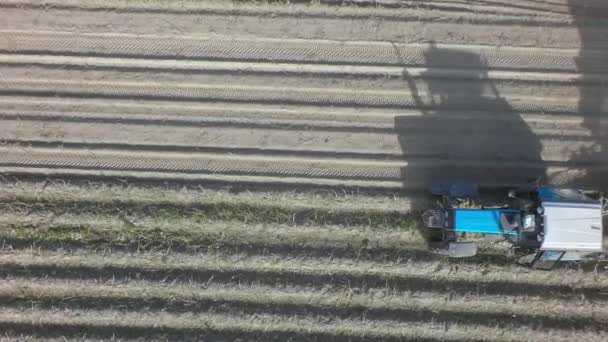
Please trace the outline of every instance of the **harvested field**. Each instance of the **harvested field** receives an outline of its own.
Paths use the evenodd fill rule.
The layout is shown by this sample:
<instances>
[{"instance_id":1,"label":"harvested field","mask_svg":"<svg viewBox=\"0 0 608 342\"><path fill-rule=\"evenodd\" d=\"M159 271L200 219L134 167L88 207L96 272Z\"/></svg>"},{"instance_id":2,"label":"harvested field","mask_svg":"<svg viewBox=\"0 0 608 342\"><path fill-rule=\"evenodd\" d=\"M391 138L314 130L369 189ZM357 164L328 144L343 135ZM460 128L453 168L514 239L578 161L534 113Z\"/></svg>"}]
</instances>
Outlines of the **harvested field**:
<instances>
[{"instance_id":1,"label":"harvested field","mask_svg":"<svg viewBox=\"0 0 608 342\"><path fill-rule=\"evenodd\" d=\"M432 182L471 181L488 188L521 185L538 176L550 184L608 190L608 6L601 1L539 0L400 0L242 1L0 0L0 323L0 340L103 340L450 341L608 341L608 281L605 264L582 265L543 272L515 266L504 241L483 240L476 258L451 260L432 252L417 215L430 203L423 190Z\"/></svg>"}]
</instances>

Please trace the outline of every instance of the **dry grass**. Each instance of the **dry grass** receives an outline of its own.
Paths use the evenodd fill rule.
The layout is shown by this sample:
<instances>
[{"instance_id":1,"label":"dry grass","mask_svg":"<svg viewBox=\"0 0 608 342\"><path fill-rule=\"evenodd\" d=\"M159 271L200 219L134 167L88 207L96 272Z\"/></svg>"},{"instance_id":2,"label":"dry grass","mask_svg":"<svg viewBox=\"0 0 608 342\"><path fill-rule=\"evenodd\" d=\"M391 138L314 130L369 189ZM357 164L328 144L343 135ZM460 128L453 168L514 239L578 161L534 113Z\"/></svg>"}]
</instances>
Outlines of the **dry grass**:
<instances>
[{"instance_id":1,"label":"dry grass","mask_svg":"<svg viewBox=\"0 0 608 342\"><path fill-rule=\"evenodd\" d=\"M67 215L57 217L13 214L5 214L0 221L0 238L5 240L6 244L26 246L33 244L47 248L62 246L69 246L91 250L122 249L145 251L164 251L168 250L192 253L201 251L223 253L247 253L256 254L271 253L285 255L327 256L361 258L389 258L394 260L400 257L428 255L424 238L417 231L382 230L366 227L351 227L347 229L339 226L306 226L271 224L250 224L237 221L204 221L185 218L153 218L129 219L127 217Z\"/></svg>"},{"instance_id":2,"label":"dry grass","mask_svg":"<svg viewBox=\"0 0 608 342\"><path fill-rule=\"evenodd\" d=\"M543 340L560 341L569 341L575 338L583 338L588 341L601 341L607 337L602 334L586 332L543 332L522 328L515 331L499 331L495 328L457 325L446 326L441 324L412 324L405 326L394 326L392 322L387 324L346 320L341 320L325 323L303 316L281 317L261 314L254 317L242 318L221 314L181 314L157 313L122 313L114 311L73 310L65 311L3 309L0 315L0 324L4 331L12 334L26 332L32 334L79 336L86 330L92 336L107 337L114 336L118 337L177 338L190 338L194 336L203 336L207 338L243 338L255 340L264 340L292 338L300 340L332 340L336 341L373 340L393 341L402 340L435 341L535 341Z\"/></svg>"},{"instance_id":3,"label":"dry grass","mask_svg":"<svg viewBox=\"0 0 608 342\"><path fill-rule=\"evenodd\" d=\"M41 211L58 216L66 213L79 214L87 213L138 217L151 216L157 219L176 219L182 217L192 217L202 222L225 220L239 221L251 224L265 223L319 225L333 224L407 230L414 228L416 220L415 215L408 214L409 207L407 199L366 197L348 194L322 193L245 193L233 194L227 191L197 190L184 189L179 191L130 187L111 186L101 183L88 186L78 186L57 184L7 183L0 191L0 208L7 211Z\"/></svg>"},{"instance_id":4,"label":"dry grass","mask_svg":"<svg viewBox=\"0 0 608 342\"><path fill-rule=\"evenodd\" d=\"M296 191L287 192L283 191L245 191L236 193L229 190L223 190L211 189L200 186L196 187L183 187L176 189L168 187L154 186L143 187L131 185L126 182L100 182L72 183L59 179L52 179L42 182L20 181L16 179L2 181L0 189L0 198L4 201L16 200L23 196L48 200L58 199L116 201L136 200L151 204L163 201L185 206L201 203L224 202L253 204L269 206L281 206L299 208L303 207L339 211L345 211L364 208L373 211L388 211L407 212L411 209L412 199L418 204L423 198L411 198L398 196L388 197L384 195L380 196L369 196L354 192L330 190L308 191L304 192Z\"/></svg>"},{"instance_id":5,"label":"dry grass","mask_svg":"<svg viewBox=\"0 0 608 342\"><path fill-rule=\"evenodd\" d=\"M135 254L131 253L95 254L77 251L69 254L42 250L13 250L0 255L0 264L6 272L13 270L29 270L35 274L50 274L69 279L75 276L81 278L110 278L127 280L138 277L152 281L165 279L169 281L206 283L210 282L227 283L251 283L272 285L291 284L321 288L330 282L364 290L374 288L391 288L402 291L433 291L440 290L484 294L525 295L554 298L584 298L602 300L608 299L608 293L600 290L608 285L608 279L601 273L595 274L572 270L560 270L553 272L532 271L512 266L501 267L472 265L448 265L441 261L435 262L388 263L360 260L333 258L301 258L297 257L205 254L189 255L173 253L149 253Z\"/></svg>"},{"instance_id":6,"label":"dry grass","mask_svg":"<svg viewBox=\"0 0 608 342\"><path fill-rule=\"evenodd\" d=\"M0 191L0 211L6 212L5 226L10 227L3 236L15 247L33 244L47 248L57 246L99 249L127 248L131 250L172 250L184 252L211 251L226 253L276 253L284 255L332 256L359 259L375 259L382 258L393 261L400 259L444 259L428 250L425 238L426 232L420 225L418 214L406 205L410 199L362 196L354 194L318 193L231 193L227 191L182 189L178 190L109 185L104 183L81 185L54 183L30 183L12 182ZM479 240L480 252L478 257L466 260L470 263L488 263L502 264L514 262L507 254L505 243L487 240ZM24 217L12 222L9 217ZM40 218L27 221L29 217Z\"/></svg>"},{"instance_id":7,"label":"dry grass","mask_svg":"<svg viewBox=\"0 0 608 342\"><path fill-rule=\"evenodd\" d=\"M478 325L517 327L543 325L557 329L574 329L605 330L608 322L608 310L605 305L596 305L588 303L584 306L573 307L570 303L545 301L528 301L523 298L514 297L509 301L493 301L491 297L477 296L455 297L445 297L440 294L427 297L408 295L377 297L353 293L346 290L330 293L319 291L306 291L291 293L275 289L271 291L257 287L210 287L205 289L184 286L85 285L81 283L59 281L52 282L27 279L8 281L0 286L0 295L5 305L27 308L33 306L41 308L90 309L105 310L115 308L132 311L148 310L177 313L184 312L204 312L227 313L243 318L255 314L269 314L289 316L293 314L308 315L322 321L341 319L381 321L395 321L395 327L401 322L433 321L438 322L457 322Z\"/></svg>"},{"instance_id":8,"label":"dry grass","mask_svg":"<svg viewBox=\"0 0 608 342\"><path fill-rule=\"evenodd\" d=\"M268 193L257 201L259 194L112 186L104 184L76 185L52 183L42 184L12 182L0 191L0 238L4 241L0 262L0 273L6 280L0 287L0 328L11 336L79 338L83 333L100 338L182 339L197 335L205 338L282 340L290 338L305 340L482 340L565 340L583 334L591 341L605 339L607 293L601 292L608 284L603 274L564 270L549 273L474 261L454 262L428 255L424 238L416 229L415 216L402 211L388 211L380 207L387 201L403 204L402 199L363 197L360 204L350 195L299 193ZM335 198L351 203L327 205Z\"/></svg>"}]
</instances>

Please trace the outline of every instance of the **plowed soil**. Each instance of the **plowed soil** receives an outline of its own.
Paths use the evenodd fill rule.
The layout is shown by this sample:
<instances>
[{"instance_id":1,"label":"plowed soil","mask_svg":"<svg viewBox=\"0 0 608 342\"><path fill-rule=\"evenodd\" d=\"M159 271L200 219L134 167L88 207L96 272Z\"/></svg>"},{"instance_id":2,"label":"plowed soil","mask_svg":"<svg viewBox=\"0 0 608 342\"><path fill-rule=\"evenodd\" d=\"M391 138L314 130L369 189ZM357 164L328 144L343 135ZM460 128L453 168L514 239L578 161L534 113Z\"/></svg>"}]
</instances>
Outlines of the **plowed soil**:
<instances>
[{"instance_id":1,"label":"plowed soil","mask_svg":"<svg viewBox=\"0 0 608 342\"><path fill-rule=\"evenodd\" d=\"M601 1L537 0L420 0L252 2L242 1L0 0L0 277L0 332L5 340L144 339L148 340L489 341L604 341L608 339L608 282L603 265L561 268L547 273L515 266L502 241L485 241L477 258L454 261L430 252L416 213L429 204L423 191L433 182L468 181L487 187L519 186L538 176L548 184L608 190L608 6Z\"/></svg>"}]
</instances>

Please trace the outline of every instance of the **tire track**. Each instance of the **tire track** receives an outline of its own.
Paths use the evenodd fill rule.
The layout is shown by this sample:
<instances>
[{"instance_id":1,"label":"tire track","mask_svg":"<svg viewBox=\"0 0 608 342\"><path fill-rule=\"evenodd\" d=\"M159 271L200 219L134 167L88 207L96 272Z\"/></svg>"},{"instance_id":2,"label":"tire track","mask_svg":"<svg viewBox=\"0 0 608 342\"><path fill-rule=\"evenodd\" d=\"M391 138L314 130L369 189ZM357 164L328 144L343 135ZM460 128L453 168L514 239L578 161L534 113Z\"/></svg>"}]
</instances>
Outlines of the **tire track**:
<instances>
[{"instance_id":1,"label":"tire track","mask_svg":"<svg viewBox=\"0 0 608 342\"><path fill-rule=\"evenodd\" d=\"M51 54L153 58L180 58L195 59L302 63L423 66L426 62L425 51L429 48L429 44L406 44L382 42L350 42L323 40L216 37L210 38L200 37L145 35L102 33L76 33L45 31L14 31L2 30L0 34L0 51L15 53ZM472 45L451 45L437 44L439 48L478 55L483 64L488 68L545 71L565 71L576 72L580 71L577 61L580 51L573 49L550 49L502 47L498 48ZM608 70L599 51L595 61L592 52L586 53L586 65L591 65L598 70ZM473 61L460 59L443 61L445 67L451 67L456 69L478 67L477 63L472 66Z\"/></svg>"},{"instance_id":2,"label":"tire track","mask_svg":"<svg viewBox=\"0 0 608 342\"><path fill-rule=\"evenodd\" d=\"M580 38L577 27L573 25L574 19L558 19L551 28L544 24L529 22L524 18L509 18L501 21L495 15L481 19L475 14L445 17L440 11L430 15L431 21L421 23L422 17L429 14L427 10L415 11L405 10L406 20L402 17L396 21L380 20L367 10L353 9L359 13L357 17L322 16L318 17L294 11L283 16L274 11L268 11L268 6L257 6L262 15L256 17L241 13L238 17L212 13L193 15L165 12L83 11L75 9L59 9L5 8L6 19L0 26L6 29L32 30L33 26L42 30L80 32L127 32L145 35L153 33L160 35L172 34L176 36L195 35L205 32L228 36L272 37L279 38L288 37L342 40L375 40L401 42L426 42L433 41L440 43L474 44L541 47L580 48ZM601 31L605 23L600 22L590 29L597 42L592 45L603 49L605 40ZM327 6L318 10L328 12ZM71 17L69 23L61 19ZM150 27L149 22L157 23ZM513 19L519 24L514 25Z\"/></svg>"},{"instance_id":3,"label":"tire track","mask_svg":"<svg viewBox=\"0 0 608 342\"><path fill-rule=\"evenodd\" d=\"M141 102L135 102L127 100L106 100L28 97L0 96L0 113L7 119L12 116L27 115L35 115L43 117L60 116L69 121L68 117L91 116L101 117L110 116L116 117L116 122L141 117L165 118L169 121L173 118L200 122L216 120L250 120L250 122L259 122L276 120L278 122L297 124L303 122L315 126L315 122L330 126L347 125L351 127L375 126L382 127L394 127L395 115L418 117L423 116L421 112L414 110L407 111L401 110L378 110L355 108L333 108L329 109L320 107L300 106L296 108L287 108L277 105L235 104L219 103L195 104L151 101ZM456 112L451 116L465 120L471 118L483 118L486 113Z\"/></svg>"},{"instance_id":4,"label":"tire track","mask_svg":"<svg viewBox=\"0 0 608 342\"><path fill-rule=\"evenodd\" d=\"M278 159L265 156L261 158L251 157L233 157L222 155L181 155L122 152L112 152L76 150L14 150L0 149L0 165L4 166L33 167L63 167L83 169L100 169L142 171L220 174L237 174L267 176L308 177L313 178L396 180L400 179L402 163L396 162L325 160L282 158Z\"/></svg>"},{"instance_id":5,"label":"tire track","mask_svg":"<svg viewBox=\"0 0 608 342\"><path fill-rule=\"evenodd\" d=\"M541 159L550 163L568 163L572 155L606 140L603 136L595 137L588 131L567 122L546 124L544 120L539 122L530 121L531 127L516 124L519 117L504 120L487 118L476 121L477 126L472 127L469 121L463 118L446 118L432 116L408 118L407 124L381 124L358 122L354 124L326 121L301 122L285 120L202 118L198 119L147 116L143 115L123 116L82 113L74 115L59 113L26 114L0 111L3 124L0 128L0 142L24 146L51 147L63 146L77 148L190 152L217 151L251 154L256 151L265 154L289 154L336 158L349 156L368 159L443 158L470 160L487 159L491 160L522 161L538 160L537 156L531 157L525 152L529 145L517 139L533 132L540 145L539 152ZM480 141L504 139L496 142L492 148L478 149L477 141L453 143L466 133ZM578 158L579 165L594 163L598 160ZM508 132L504 127L513 126Z\"/></svg>"},{"instance_id":6,"label":"tire track","mask_svg":"<svg viewBox=\"0 0 608 342\"><path fill-rule=\"evenodd\" d=\"M384 74L359 70L351 74L324 70L324 66L315 65L315 71L303 66L303 72L278 68L264 71L256 71L257 67L246 68L241 70L228 68L223 71L199 69L193 70L171 69L150 69L134 67L123 68L105 67L100 68L91 63L91 66L67 65L38 65L30 64L8 65L3 69L3 74L6 79L26 79L35 74L37 79L82 81L87 82L102 80L109 82L132 82L178 84L225 85L230 84L246 87L306 88L319 89L332 88L368 91L403 91L419 94L435 93L438 88L456 98L460 97L469 98L471 102L479 102L469 89L477 89L474 94L483 99L492 99L497 103L503 98L510 98L532 94L537 97L550 99L579 98L581 92L591 91L600 94L607 93L602 87L602 81L608 83L608 78L599 74L586 80L574 74L555 74L523 73L519 74L514 72L473 70L465 72L434 68L418 70L408 69L404 73ZM229 66L231 62L218 62ZM352 66L357 69L369 67ZM298 68L303 65L290 65Z\"/></svg>"},{"instance_id":7,"label":"tire track","mask_svg":"<svg viewBox=\"0 0 608 342\"><path fill-rule=\"evenodd\" d=\"M192 124L198 123L234 120L234 124L240 120L251 123L277 122L290 123L296 126L301 123L320 129L331 127L367 128L404 129L409 127L396 127L394 118L401 117L412 118L412 128L421 131L443 129L434 119L438 113L432 110L404 109L342 108L329 108L310 106L299 106L293 109L271 104L248 104L206 103L196 104L152 101L136 102L125 100L105 100L83 99L0 96L0 113L5 119L17 118L42 120L46 118L56 117L66 121L90 118L115 118L115 122L128 122L139 117L143 120L166 119L166 124L170 125L172 119L188 121ZM508 112L468 111L451 110L440 119L450 122L448 126L472 120L484 124L502 122L506 125L523 120L532 130L538 130L538 134L549 134L552 129L568 136L585 137L590 133L585 124L586 116L601 116L601 113L577 113L573 115L564 113L544 113L540 114L520 112L517 119ZM596 122L608 125L608 121L597 117ZM428 119L429 124L424 126L417 125Z\"/></svg>"},{"instance_id":8,"label":"tire track","mask_svg":"<svg viewBox=\"0 0 608 342\"><path fill-rule=\"evenodd\" d=\"M413 181L404 182L400 181L377 181L373 180L331 179L322 178L316 179L297 177L278 177L262 176L185 173L153 172L143 171L89 170L69 168L13 167L0 167L0 172L4 178L19 179L37 181L44 181L48 179L61 179L73 182L115 182L151 186L202 187L213 189L230 189L237 192L248 191L279 191L283 192L298 191L323 191L354 192L374 195L393 196L400 194L421 196L420 190L426 189L426 184ZM481 185L494 187L501 186L513 186L513 184L491 183L486 181Z\"/></svg>"},{"instance_id":9,"label":"tire track","mask_svg":"<svg viewBox=\"0 0 608 342\"><path fill-rule=\"evenodd\" d=\"M242 4L235 4L230 1L206 4L187 2L176 4L169 2L160 2L152 3L145 1L133 1L129 2L113 1L86 3L70 0L57 1L49 0L43 2L22 0L5 0L0 7L36 10L43 9L50 9L69 10L83 12L116 12L120 13L169 14L182 16L201 15L255 17L272 15L273 17L286 18L300 17L320 19L355 19L368 18L369 14L350 7L336 8L330 11L326 6L300 6L296 4L289 6L261 6ZM456 13L452 11L430 11L423 9L390 10L377 7L373 11L374 16L386 21L401 21L416 20L422 22L456 22L464 20L471 23L501 25L541 26L550 27L567 27L572 26L573 19L569 16L557 15L546 15L541 17L532 14L500 12L487 15L480 13Z\"/></svg>"},{"instance_id":10,"label":"tire track","mask_svg":"<svg viewBox=\"0 0 608 342\"><path fill-rule=\"evenodd\" d=\"M287 145L269 147L262 144L223 145L155 144L143 142L139 142L134 138L131 143L123 143L109 138L102 141L95 139L90 139L83 141L66 137L59 140L30 138L25 136L21 139L12 139L8 138L0 139L2 143L19 147L80 149L96 151L105 150L123 151L195 153L232 154L244 156L255 156L307 158L327 160L338 159L349 159L377 161L401 162L409 160L434 159L442 160L449 159L469 162L484 160L505 163L519 162L524 163L538 161L534 159L527 158L517 153L502 153L499 158L494 155L478 155L465 153L464 149L474 147L467 146L451 151L450 155L439 152L446 150L450 140L440 144L429 142L428 149L424 151L404 151L385 149L372 149L370 145L365 149L335 149L310 146L306 149L292 147ZM601 165L601 162L593 159L572 161L569 157L582 149L595 146L597 141L582 143L576 139L555 142L549 137L545 140L540 141L545 145L542 152L542 162L554 166L578 166ZM516 144L505 144L504 148L514 148L520 146ZM420 136L419 141L431 140Z\"/></svg>"},{"instance_id":11,"label":"tire track","mask_svg":"<svg viewBox=\"0 0 608 342\"><path fill-rule=\"evenodd\" d=\"M52 123L64 123L67 128L71 124L85 123L90 125L101 124L148 125L183 127L198 127L202 130L211 127L271 130L308 131L314 128L315 132L389 134L396 134L405 129L407 125L395 125L394 121L397 116L376 118L364 117L358 115L330 120L335 117L333 113L315 113L282 117L279 113L249 112L224 112L218 111L207 116L193 115L184 115L184 113L143 114L123 112L83 112L20 110L4 110L0 109L0 119L4 120L7 127L16 121L29 121L35 126L41 122ZM559 117L550 121L545 118L539 119L532 116L525 121L533 132L542 139L553 139L566 138L574 142L589 141L601 141L607 137L593 135L589 130L581 128L580 119L571 119L567 117ZM463 127L461 131L466 131L463 122L467 120L476 120L482 128L487 124L487 130L477 134L481 136L503 132L496 127L496 122L501 122L507 125L515 121L508 116L498 114L496 118L460 115L456 111L453 115L440 121L451 127ZM438 121L431 117L423 119L418 115L404 115L404 117L412 117L411 128L415 135L440 134L445 137L455 135L443 126L437 125ZM599 128L608 122L601 119L597 119ZM23 135L21 140L37 139ZM5 136L2 140L10 140L9 136ZM313 116L321 119L309 120ZM262 117L266 113L270 118Z\"/></svg>"},{"instance_id":12,"label":"tire track","mask_svg":"<svg viewBox=\"0 0 608 342\"><path fill-rule=\"evenodd\" d=\"M427 185L425 171L447 168L451 171L449 177L469 179L482 185L501 184L526 184L526 179L542 171L550 181L556 177L556 181L564 185L577 181L581 172L594 174L605 172L608 167L602 164L589 165L582 169L576 169L571 166L560 166L545 162L535 162L478 160L469 161L462 160L420 159L411 165L406 161L398 162L366 160L313 159L263 156L232 156L208 154L186 154L166 153L94 151L59 149L46 149L0 148L0 166L21 168L46 169L130 171L179 174L201 174L324 179L340 182L354 180L381 182L404 182L404 186L416 184L423 187Z\"/></svg>"},{"instance_id":13,"label":"tire track","mask_svg":"<svg viewBox=\"0 0 608 342\"><path fill-rule=\"evenodd\" d=\"M248 87L232 85L167 84L148 82L102 82L61 80L1 79L0 84L0 94L13 95L55 96L83 98L98 98L135 99L210 102L216 101L257 103L338 106L354 106L388 108L473 109L493 110L500 111L505 109L505 103L509 105L510 110L514 111L550 113L578 113L578 98L564 98L552 99L529 96L516 96L498 99L494 96L475 95L458 97L449 100L449 107L436 102L432 96L420 93L415 96L407 91L383 91L310 88L259 87Z\"/></svg>"},{"instance_id":14,"label":"tire track","mask_svg":"<svg viewBox=\"0 0 608 342\"><path fill-rule=\"evenodd\" d=\"M451 80L498 81L503 81L529 83L558 84L608 83L608 75L596 74L588 76L576 73L554 73L519 71L498 71L490 70L481 75L478 70L472 70L448 68L418 68L389 66L333 65L282 63L270 63L258 62L177 60L132 58L68 56L17 54L6 54L0 54L0 64L18 68L41 67L58 69L93 70L93 69L187 73L206 73L235 74L242 73L252 75L260 74L290 76L335 77L398 78L431 78Z\"/></svg>"}]
</instances>

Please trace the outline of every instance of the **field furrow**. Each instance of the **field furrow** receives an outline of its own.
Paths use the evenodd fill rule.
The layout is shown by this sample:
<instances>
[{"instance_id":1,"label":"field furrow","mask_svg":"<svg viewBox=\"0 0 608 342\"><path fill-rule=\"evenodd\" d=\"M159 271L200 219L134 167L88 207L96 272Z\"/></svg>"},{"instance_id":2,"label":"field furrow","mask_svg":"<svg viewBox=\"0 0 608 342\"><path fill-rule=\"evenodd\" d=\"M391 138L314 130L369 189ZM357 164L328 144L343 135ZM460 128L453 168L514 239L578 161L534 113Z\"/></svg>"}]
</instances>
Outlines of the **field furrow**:
<instances>
[{"instance_id":1,"label":"field furrow","mask_svg":"<svg viewBox=\"0 0 608 342\"><path fill-rule=\"evenodd\" d=\"M448 67L457 69L485 67L494 69L572 72L580 71L580 64L576 61L581 51L574 49L549 49L510 47L502 47L440 44L436 45L395 43L376 41L343 41L300 39L269 39L232 37L164 36L105 33L80 33L44 31L17 31L1 30L0 35L0 51L33 55L19 62L24 63L46 53L54 57L38 64L49 64L53 61L69 60L69 56L92 56L84 61L91 63L93 56L145 58L147 65L166 69L175 64L170 58L182 60L185 68L191 69L202 64L201 59L213 61L237 61L287 63L311 63L310 70L315 70L314 64L327 64L324 70L357 70L352 67L348 69L347 65L365 65L369 71L379 71L392 70L386 66L402 66L421 67L431 65L435 67ZM451 51L460 59L445 58L429 60L429 48ZM604 70L603 55L600 51L590 51L591 59L588 63L595 69ZM134 61L120 60L115 66L133 67ZM451 74L467 75L467 70L461 70ZM100 62L107 66L112 61L105 59ZM230 64L225 67L237 68L239 64ZM277 64L274 68L289 68ZM11 62L6 56L2 63ZM385 64L384 68L372 67ZM223 64L215 63L216 69ZM260 70L269 70L269 66ZM160 59L155 61L149 58Z\"/></svg>"},{"instance_id":2,"label":"field furrow","mask_svg":"<svg viewBox=\"0 0 608 342\"><path fill-rule=\"evenodd\" d=\"M432 135L438 133L445 135L454 134L453 130L460 132L468 130L477 134L498 134L504 132L504 125L510 127L509 134L531 132L538 136L555 138L559 135L573 140L602 139L586 124L586 120L595 120L598 130L608 125L608 121L599 113L592 112L571 114L561 113L518 113L477 111L401 109L375 109L371 108L300 106L296 109L275 104L181 103L156 101L134 102L123 100L59 99L53 98L0 96L0 114L7 124L16 119L32 121L99 123L134 124L155 124L159 126L169 126L175 130L180 126L194 126L202 131L207 127L277 129L273 134L280 134L282 130L308 130L310 135L316 132L335 132L400 134L400 133ZM471 128L469 120L473 120L484 129ZM352 140L348 144L356 144L361 137ZM84 131L85 127L81 126L78 131ZM21 127L19 132L24 132L25 127ZM241 136L247 132L242 131L237 137ZM331 134L326 137L332 139Z\"/></svg>"},{"instance_id":3,"label":"field furrow","mask_svg":"<svg viewBox=\"0 0 608 342\"><path fill-rule=\"evenodd\" d=\"M368 128L363 122L357 125L359 129L352 129L350 125L326 127L323 122L294 124L278 121L223 120L219 119L196 124L189 120L172 122L164 117L154 120L143 118L119 120L115 119L105 120L93 113L91 120L79 120L82 116L73 116L54 113L28 114L10 114L6 113L5 125L0 130L0 138L4 143L28 147L55 147L143 151L197 153L201 152L232 153L239 155L293 156L325 159L338 158L402 161L406 158L428 158L459 159L463 161L484 160L499 160L507 164L514 161L527 162L544 162L548 165L565 165L572 166L593 164L595 160L580 159L570 163L572 157L580 151L591 148L608 138L598 140L588 131L574 129L570 130L562 123L558 129L544 128L534 130L541 146L537 154L527 151L529 132L522 127L514 127L509 136L510 140L497 135L505 131L494 122L487 121L487 129L479 131L480 127L471 127L466 120L453 119L451 127L458 132L452 132L440 127L422 131L424 127L431 126L438 121L433 118L414 118L408 123L414 131L410 134L401 136L397 130L387 128L383 130L372 124ZM463 134L473 134L477 140L454 143ZM105 131L109 133L97 137L94 132ZM479 146L479 141L487 142L487 146ZM436 135L444 135L444 139L438 140ZM159 132L164 135L154 139ZM120 126L120 131L111 129ZM562 142L561 137L568 138Z\"/></svg>"},{"instance_id":4,"label":"field furrow","mask_svg":"<svg viewBox=\"0 0 608 342\"><path fill-rule=\"evenodd\" d=\"M602 174L608 167L602 164L588 165L581 171L565 166L519 161L501 161L499 165L493 160L467 160L415 159L411 162L407 161L386 161L358 159L319 159L247 155L239 156L227 156L220 154L207 154L203 153L191 154L94 150L34 148L12 148L2 147L0 151L0 165L4 167L57 168L83 170L106 170L187 174L210 174L306 178L313 179L379 181L403 182L406 189L421 189L427 184L428 172L455 179L461 177L475 180L484 186L509 186L509 184L525 184L527 176L544 173L547 178L559 184L567 184L577 180L577 173ZM487 179L491 172L492 180Z\"/></svg>"},{"instance_id":5,"label":"field furrow","mask_svg":"<svg viewBox=\"0 0 608 342\"><path fill-rule=\"evenodd\" d=\"M278 16L303 16L333 18L369 18L369 12L359 11L357 6L345 6L341 8L333 9L323 6L302 6L306 1L296 1L290 6L276 6L271 3L266 6L255 6L255 3L251 4L222 0L214 0L204 3L189 2L175 3L168 1L160 1L151 3L147 1L125 1L121 0L109 1L96 1L85 3L78 0L59 1L55 0L40 1L28 0L8 0L3 2L3 7L8 8L46 9L50 8L69 9L88 12L107 11L143 13L185 14L228 15L258 16L271 11ZM419 14L418 21L430 21L439 19L442 15L447 16L444 20L455 19L472 19L476 22L493 21L500 23L502 22L519 21L524 24L529 24L537 22L548 24L569 25L572 16L550 15L542 18L523 12L510 14L508 10L501 13L489 13L501 15L491 15L463 13L439 12L421 10L412 10L406 7L400 10L388 9L378 6L373 14L385 20L395 20L412 18L414 14Z\"/></svg>"},{"instance_id":6,"label":"field furrow","mask_svg":"<svg viewBox=\"0 0 608 342\"><path fill-rule=\"evenodd\" d=\"M372 8L365 10L348 6L329 8L322 6L288 6L247 4L224 1L218 6L210 6L206 3L182 2L178 5L163 1L153 3L146 1L116 3L102 2L80 6L57 1L46 3L3 2L2 9L6 16L0 28L6 30L69 31L87 33L105 33L116 32L113 27L120 27L120 33L148 35L198 35L202 32L234 37L296 38L342 40L372 40L422 43L433 41L440 43L484 45L504 45L506 38L513 46L571 48L581 45L581 38L578 32L576 16L569 15L547 16L478 14L474 13L453 13L441 11L404 9L400 11ZM606 47L602 25L606 25L602 19L593 19L584 39L589 48L601 48ZM61 19L67 16L71 17L69 24ZM153 21L157 25L145 25Z\"/></svg>"},{"instance_id":7,"label":"field furrow","mask_svg":"<svg viewBox=\"0 0 608 342\"><path fill-rule=\"evenodd\" d=\"M285 315L293 314L315 316L329 320L333 317L340 319L357 319L375 321L394 321L396 325L405 322L430 321L462 323L492 326L511 326L517 324L527 327L533 327L542 322L553 328L566 330L575 329L605 330L605 310L600 307L587 311L577 310L576 316L561 317L567 307L561 306L537 308L533 302L528 305L518 304L511 306L498 303L491 307L480 301L455 298L448 301L442 298L406 298L393 297L371 301L360 295L349 295L345 292L325 295L314 292L295 293L283 292L268 294L256 288L241 289L212 287L201 289L184 287L173 289L167 286L125 285L116 284L106 285L84 285L73 282L57 281L51 286L28 278L9 281L0 288L0 302L4 307L23 308L33 305L41 309L91 309L128 311L149 310L174 313L197 312L232 313L236 315L264 314Z\"/></svg>"},{"instance_id":8,"label":"field furrow","mask_svg":"<svg viewBox=\"0 0 608 342\"><path fill-rule=\"evenodd\" d=\"M68 256L60 251L27 248L0 255L1 275L6 278L16 275L40 278L49 277L68 280L128 281L132 279L185 284L191 283L202 284L214 283L235 286L246 284L293 288L306 288L322 290L329 284L338 288L350 288L355 292L388 289L400 292L449 293L464 295L490 295L517 296L522 295L552 299L586 299L592 301L606 301L608 295L605 291L606 281L604 276L588 277L586 273L562 271L552 275L522 273L510 265L484 267L462 264L457 267L441 267L441 262L407 262L383 264L375 261L329 258L239 255L204 254L186 255L180 253L150 252L136 254L119 252L107 253L75 250Z\"/></svg>"},{"instance_id":9,"label":"field furrow","mask_svg":"<svg viewBox=\"0 0 608 342\"><path fill-rule=\"evenodd\" d=\"M408 78L417 79L424 77L451 80L469 80L502 82L507 81L527 83L544 83L550 85L592 83L606 82L607 76L600 74L587 76L577 73L564 72L518 71L491 70L486 73L481 73L477 70L453 69L454 65L445 66L422 62L420 67L380 66L368 65L343 65L321 64L283 63L227 61L212 61L134 58L127 59L114 57L84 57L31 54L5 54L0 55L0 64L14 67L25 68L40 74L58 69L89 70L101 70L110 73L114 69L118 71L149 71L165 77L171 72L179 75L190 74L206 74L224 73L228 76L238 73L245 74L290 77L302 76L319 77L367 78L366 81L374 81L374 78L384 78L386 82L391 78L404 79ZM485 67L496 69L496 66L483 63ZM403 64L411 65L416 63L411 62ZM547 68L553 64L545 64ZM10 70L6 69L8 75Z\"/></svg>"},{"instance_id":10,"label":"field furrow","mask_svg":"<svg viewBox=\"0 0 608 342\"><path fill-rule=\"evenodd\" d=\"M366 193L383 194L387 196L395 196L400 193L408 195L412 192L419 194L424 185L414 183L405 185L400 181L359 180L355 179L332 179L324 178L314 179L298 177L281 177L238 175L187 173L137 171L90 169L79 169L60 167L48 168L27 166L29 167L0 167L0 172L3 177L37 181L51 179L63 181L90 182L121 182L125 184L138 184L144 186L155 186L171 184L172 186L203 187L214 189L230 189L236 191L303 191L329 191L335 193ZM574 177L585 170L574 171L565 178Z\"/></svg>"},{"instance_id":11,"label":"field furrow","mask_svg":"<svg viewBox=\"0 0 608 342\"><path fill-rule=\"evenodd\" d=\"M254 87L235 85L204 85L184 83L172 84L165 84L154 82L112 82L76 81L68 79L22 79L4 79L0 82L2 94L10 95L51 96L82 98L108 98L142 100L161 100L206 102L221 101L241 103L277 103L288 105L360 106L365 107L394 108L455 109L538 112L577 113L579 97L547 99L524 95L502 98L481 94L458 94L447 102L436 103L431 94L413 93L407 90L374 91L370 90L355 90L335 88L289 88L262 86Z\"/></svg>"},{"instance_id":12,"label":"field furrow","mask_svg":"<svg viewBox=\"0 0 608 342\"><path fill-rule=\"evenodd\" d=\"M215 314L204 315L148 314L125 314L113 312L86 310L73 310L67 315L48 310L15 310L5 309L0 320L0 324L7 333L14 334L24 333L36 336L80 336L84 334L101 338L136 338L141 336L154 339L179 339L195 337L202 339L227 339L280 341L288 338L297 341L320 341L324 340L345 341L399 341L406 340L429 341L530 341L547 338L557 341L566 341L570 338L583 335L590 341L601 341L602 335L564 333L556 335L521 328L519 338L514 334L505 333L499 338L489 339L485 336L493 330L482 327L455 327L446 329L437 324L420 324L407 327L376 324L376 329L370 329L369 324L348 320L331 323L318 323L312 318L282 318L266 315L259 315L254 322L246 321L229 315Z\"/></svg>"}]
</instances>

